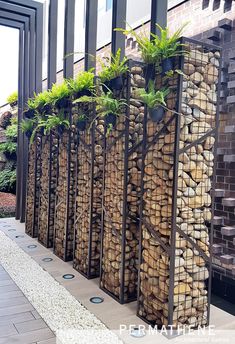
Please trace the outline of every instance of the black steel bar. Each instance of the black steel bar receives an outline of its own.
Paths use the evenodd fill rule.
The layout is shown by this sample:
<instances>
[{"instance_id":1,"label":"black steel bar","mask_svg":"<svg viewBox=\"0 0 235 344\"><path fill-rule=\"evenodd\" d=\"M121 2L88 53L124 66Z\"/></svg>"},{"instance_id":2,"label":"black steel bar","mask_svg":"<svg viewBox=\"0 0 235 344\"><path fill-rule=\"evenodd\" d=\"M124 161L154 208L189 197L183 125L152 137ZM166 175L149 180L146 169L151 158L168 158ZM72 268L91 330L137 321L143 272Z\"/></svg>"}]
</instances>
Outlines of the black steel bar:
<instances>
[{"instance_id":1,"label":"black steel bar","mask_svg":"<svg viewBox=\"0 0 235 344\"><path fill-rule=\"evenodd\" d=\"M216 129L213 129L209 131L205 134L199 137L198 139L187 145L181 149L179 150L179 154L181 154L185 152L191 148L195 146L199 143L203 142L208 136L212 136L215 135L216 131Z\"/></svg>"},{"instance_id":2,"label":"black steel bar","mask_svg":"<svg viewBox=\"0 0 235 344\"><path fill-rule=\"evenodd\" d=\"M65 238L66 236L64 247L64 261L67 261L68 259L67 250L68 252L68 239L69 225L68 227L69 220L70 206L69 208L70 198L70 192L71 172L71 131L70 129L68 135L67 152L67 184L66 207L66 213L65 220L66 218L65 231ZM69 121L71 127L72 120L72 116L71 109L69 109Z\"/></svg>"},{"instance_id":3,"label":"black steel bar","mask_svg":"<svg viewBox=\"0 0 235 344\"><path fill-rule=\"evenodd\" d=\"M50 0L49 9L49 13L48 34L48 69L47 84L47 88L50 89L52 85L52 84L56 82L56 78L57 54L57 28L58 6L58 0Z\"/></svg>"},{"instance_id":4,"label":"black steel bar","mask_svg":"<svg viewBox=\"0 0 235 344\"><path fill-rule=\"evenodd\" d=\"M161 27L165 28L167 25L167 5L168 1L166 0L152 0L151 3L151 13L150 28L150 32L154 34L159 34L159 31L156 25L157 22ZM150 34L150 38L152 39L153 38Z\"/></svg>"},{"instance_id":5,"label":"black steel bar","mask_svg":"<svg viewBox=\"0 0 235 344\"><path fill-rule=\"evenodd\" d=\"M212 278L212 253L213 255L212 248L213 244L214 220L215 206L214 202L215 198L216 175L215 171L218 157L217 153L218 143L219 119L220 113L220 97L218 97L219 101L217 100L216 108L215 129L215 140L213 152L214 154L214 159L212 183L212 189L211 202L212 206L211 213L211 224L209 236L209 254L210 258L209 263L209 269L208 290L208 304L207 321L207 325L211 324L210 323L210 308L211 300ZM221 73L222 67L222 59L220 55L219 68L218 82L217 91L217 95L219 95L221 90L221 81L222 71ZM222 49L218 47L216 47L217 51L219 50L221 55L222 53Z\"/></svg>"},{"instance_id":6,"label":"black steel bar","mask_svg":"<svg viewBox=\"0 0 235 344\"><path fill-rule=\"evenodd\" d=\"M128 217L127 211L128 207L127 206L127 198L128 176L128 158L129 136L129 128L130 106L130 96L131 78L129 70L127 76L127 102L125 122L125 136L124 134L125 140L124 164L123 189L123 205L122 218L121 247L122 253L121 251L120 277L121 275L120 282L120 303L123 304L125 300L124 301L125 281L125 272L126 266L125 262L126 244L126 235L127 215Z\"/></svg>"},{"instance_id":7,"label":"black steel bar","mask_svg":"<svg viewBox=\"0 0 235 344\"><path fill-rule=\"evenodd\" d=\"M116 54L117 51L120 47L121 51L121 57L124 57L125 53L125 36L120 32L115 31L116 28L125 28L126 26L126 14L127 0L113 0L112 19L112 25L111 46L111 50L112 54Z\"/></svg>"},{"instance_id":8,"label":"black steel bar","mask_svg":"<svg viewBox=\"0 0 235 344\"><path fill-rule=\"evenodd\" d=\"M85 70L89 70L91 68L95 68L96 63L95 60L96 53L97 35L97 27L98 5L98 0L86 0L86 16L85 37L85 51L84 64Z\"/></svg>"},{"instance_id":9,"label":"black steel bar","mask_svg":"<svg viewBox=\"0 0 235 344\"><path fill-rule=\"evenodd\" d=\"M64 29L64 55L63 74L64 78L72 78L74 73L73 71L74 65L74 32L75 10L75 0L66 0L65 4L65 8Z\"/></svg>"},{"instance_id":10,"label":"black steel bar","mask_svg":"<svg viewBox=\"0 0 235 344\"><path fill-rule=\"evenodd\" d=\"M177 220L176 221L177 214L177 208L178 172L179 143L180 139L180 120L181 118L179 114L181 112L182 94L183 76L180 74L178 78L176 111L177 111L175 118L175 135L174 154L173 177L173 186L172 190L173 194L171 213L171 234L170 241L171 251L170 256L169 277L170 275L169 282L169 286L168 309L168 325L173 325L174 301L174 289L175 271L174 273L175 267L175 248L176 232ZM184 61L184 55L179 58L179 69L183 71Z\"/></svg>"}]
</instances>

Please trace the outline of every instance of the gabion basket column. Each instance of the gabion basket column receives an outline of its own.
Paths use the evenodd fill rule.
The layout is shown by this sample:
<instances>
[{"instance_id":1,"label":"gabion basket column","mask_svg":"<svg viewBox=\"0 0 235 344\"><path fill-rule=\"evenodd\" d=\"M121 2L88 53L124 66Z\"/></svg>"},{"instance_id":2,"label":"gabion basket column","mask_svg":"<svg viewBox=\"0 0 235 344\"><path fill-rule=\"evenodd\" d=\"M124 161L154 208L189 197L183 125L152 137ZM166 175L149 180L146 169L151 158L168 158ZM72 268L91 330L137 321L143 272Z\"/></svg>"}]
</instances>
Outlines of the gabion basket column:
<instances>
[{"instance_id":1,"label":"gabion basket column","mask_svg":"<svg viewBox=\"0 0 235 344\"><path fill-rule=\"evenodd\" d=\"M84 109L84 105L80 105L78 109L79 114L82 111L89 112L89 119L84 130L79 130L78 138L79 142L77 150L76 195L75 223L74 244L74 256L73 267L88 278L93 278L99 276L100 266L101 225L102 203L102 197L103 157L103 151L104 129L103 120L96 119L94 122L95 110L93 106L89 109Z\"/></svg>"},{"instance_id":2,"label":"gabion basket column","mask_svg":"<svg viewBox=\"0 0 235 344\"><path fill-rule=\"evenodd\" d=\"M57 181L56 194L55 209L54 232L54 242L53 251L57 256L65 261L69 261L73 259L73 250L74 228L74 215L75 193L75 173L76 157L77 135L75 127L74 126L69 130L64 128L62 132L58 132L59 139L58 142L58 160ZM72 113L73 109L68 109L70 119L70 123L72 123Z\"/></svg>"},{"instance_id":3,"label":"gabion basket column","mask_svg":"<svg viewBox=\"0 0 235 344\"><path fill-rule=\"evenodd\" d=\"M57 173L58 137L53 133L49 134L49 135L42 137L41 160L41 169L42 167L40 182L40 189L39 212L38 235L38 241L48 248L53 247L54 233L55 202L56 181Z\"/></svg>"},{"instance_id":4,"label":"gabion basket column","mask_svg":"<svg viewBox=\"0 0 235 344\"><path fill-rule=\"evenodd\" d=\"M164 119L156 126L148 116L146 120L146 136L144 140L144 148L142 173L143 179L142 187L141 232L142 236L140 252L141 260L139 279L138 314L142 319L153 325L171 325L175 326L188 325L195 327L209 324L209 314L211 274L211 256L210 252L211 238L208 230L210 221L213 215L213 203L212 190L214 170L214 154L218 123L218 114L217 93L219 89L220 55L220 48L189 39L183 39L189 51L189 55L180 58L179 66L185 75L177 76L177 72L172 79L158 77L156 83L171 86L171 92L166 106L174 112L167 111Z\"/></svg>"},{"instance_id":5,"label":"gabion basket column","mask_svg":"<svg viewBox=\"0 0 235 344\"><path fill-rule=\"evenodd\" d=\"M138 99L137 88L145 86L145 82L142 76L143 71L140 65L133 66L134 61L130 72L125 80L124 92L117 93L117 97L122 98L126 98L126 102L131 106L126 108L126 113L120 115L117 119L116 125L110 133L106 134L105 151L105 159L103 179L103 194L102 241L101 276L100 287L120 303L124 303L134 300L137 294L138 245L139 238L138 223L139 213L138 215L140 184L140 149L143 136L143 126L144 108L142 104Z\"/></svg>"},{"instance_id":6,"label":"gabion basket column","mask_svg":"<svg viewBox=\"0 0 235 344\"><path fill-rule=\"evenodd\" d=\"M41 136L37 134L36 135L33 143L29 145L28 162L28 172L27 183L26 206L25 232L33 238L38 236L38 221L39 201L40 187L41 165Z\"/></svg>"}]
</instances>

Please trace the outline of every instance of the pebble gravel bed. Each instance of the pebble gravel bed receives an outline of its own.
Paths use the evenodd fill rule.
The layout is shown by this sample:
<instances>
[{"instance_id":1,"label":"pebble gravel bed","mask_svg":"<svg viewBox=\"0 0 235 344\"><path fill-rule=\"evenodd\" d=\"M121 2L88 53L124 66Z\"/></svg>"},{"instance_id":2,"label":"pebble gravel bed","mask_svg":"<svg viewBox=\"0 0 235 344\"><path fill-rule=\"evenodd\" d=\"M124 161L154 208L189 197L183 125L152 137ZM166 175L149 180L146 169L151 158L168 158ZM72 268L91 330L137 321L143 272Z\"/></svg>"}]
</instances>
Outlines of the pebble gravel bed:
<instances>
[{"instance_id":1,"label":"pebble gravel bed","mask_svg":"<svg viewBox=\"0 0 235 344\"><path fill-rule=\"evenodd\" d=\"M108 344L121 344L122 342L113 332L107 329L105 325L72 296L69 292L44 270L27 254L13 241L0 231L1 250L0 251L0 262L31 303L48 325L55 333L61 344L99 343Z\"/></svg>"}]
</instances>

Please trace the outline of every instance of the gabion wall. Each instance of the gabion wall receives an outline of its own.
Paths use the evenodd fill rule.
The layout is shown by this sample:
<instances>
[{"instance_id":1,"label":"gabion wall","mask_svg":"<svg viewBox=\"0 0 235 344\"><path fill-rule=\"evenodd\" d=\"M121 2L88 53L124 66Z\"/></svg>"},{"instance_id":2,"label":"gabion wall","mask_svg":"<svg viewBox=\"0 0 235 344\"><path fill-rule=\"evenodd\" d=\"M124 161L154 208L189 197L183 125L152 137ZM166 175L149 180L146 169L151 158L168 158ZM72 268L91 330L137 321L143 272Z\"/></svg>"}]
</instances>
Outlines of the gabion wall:
<instances>
[{"instance_id":1,"label":"gabion wall","mask_svg":"<svg viewBox=\"0 0 235 344\"><path fill-rule=\"evenodd\" d=\"M89 278L93 278L99 276L100 266L101 225L102 203L101 197L102 193L103 163L103 152L104 130L103 119L94 120L95 110L93 106L89 109L84 108L85 105L78 107L78 113L82 112L89 113L90 120L87 121L85 130L79 130L78 132L77 165L76 184L76 207L75 218L74 259L73 264L74 268Z\"/></svg>"},{"instance_id":2,"label":"gabion wall","mask_svg":"<svg viewBox=\"0 0 235 344\"><path fill-rule=\"evenodd\" d=\"M77 134L74 125L71 130L63 129L63 132L58 133L59 138L58 145L58 162L57 183L56 192L55 211L54 234L54 253L63 260L68 261L73 259L73 250L74 228L74 215L75 193L75 170L76 158ZM72 119L71 109L68 109L69 113Z\"/></svg>"},{"instance_id":3,"label":"gabion wall","mask_svg":"<svg viewBox=\"0 0 235 344\"><path fill-rule=\"evenodd\" d=\"M102 239L102 248L101 288L122 303L135 299L137 290L138 251L139 231L138 214L140 190L140 169L141 165L139 144L142 140L143 136L143 126L144 108L137 95L137 88L145 86L145 81L142 76L142 68L138 66L131 68L131 74L125 81L125 87L123 93L117 93L116 97L125 98L130 105L129 110L119 116L115 128L106 136L105 151L105 159L103 183L104 183L103 204L104 211L103 215L102 228L103 232Z\"/></svg>"},{"instance_id":4,"label":"gabion wall","mask_svg":"<svg viewBox=\"0 0 235 344\"><path fill-rule=\"evenodd\" d=\"M39 210L38 233L38 239L44 246L49 247L53 247L54 233L55 202L56 181L57 175L57 168L58 140L57 136L53 132L50 135L42 137L41 158L41 167L40 190Z\"/></svg>"},{"instance_id":5,"label":"gabion wall","mask_svg":"<svg viewBox=\"0 0 235 344\"><path fill-rule=\"evenodd\" d=\"M138 315L146 321L158 325L179 325L186 324L194 327L208 323L210 295L210 257L208 223L212 218L211 199L212 180L214 168L214 149L217 120L216 93L219 83L218 78L219 74L220 56L218 49L186 39L190 55L180 59L179 67L183 67L184 76L175 74L173 79L163 78L158 75L156 79L157 84L170 85L172 90L166 105L174 112L168 111L162 121L157 125L147 118L146 142L144 150L143 187L142 186L143 198L141 222L142 239L141 243L140 290L138 304ZM174 113L176 109L180 114Z\"/></svg>"},{"instance_id":6,"label":"gabion wall","mask_svg":"<svg viewBox=\"0 0 235 344\"><path fill-rule=\"evenodd\" d=\"M41 167L40 165L41 161L41 136L37 135L33 143L29 145L28 162L28 172L27 183L26 206L25 232L29 235L33 237L37 237L38 233L38 224L39 202L40 185Z\"/></svg>"}]
</instances>

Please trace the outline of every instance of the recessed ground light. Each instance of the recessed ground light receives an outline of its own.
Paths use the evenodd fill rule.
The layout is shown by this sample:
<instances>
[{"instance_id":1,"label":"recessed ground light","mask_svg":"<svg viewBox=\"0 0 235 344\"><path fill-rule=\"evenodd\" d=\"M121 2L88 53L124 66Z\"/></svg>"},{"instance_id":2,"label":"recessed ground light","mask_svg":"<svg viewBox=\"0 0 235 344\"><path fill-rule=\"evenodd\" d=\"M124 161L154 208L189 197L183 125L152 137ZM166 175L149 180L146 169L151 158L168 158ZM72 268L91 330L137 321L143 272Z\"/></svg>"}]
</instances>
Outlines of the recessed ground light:
<instances>
[{"instance_id":1,"label":"recessed ground light","mask_svg":"<svg viewBox=\"0 0 235 344\"><path fill-rule=\"evenodd\" d=\"M23 235L16 235L15 238L23 238L25 236Z\"/></svg>"},{"instance_id":2,"label":"recessed ground light","mask_svg":"<svg viewBox=\"0 0 235 344\"><path fill-rule=\"evenodd\" d=\"M7 228L12 226L8 225L4 225L3 227Z\"/></svg>"},{"instance_id":3,"label":"recessed ground light","mask_svg":"<svg viewBox=\"0 0 235 344\"><path fill-rule=\"evenodd\" d=\"M45 262L49 262L53 261L53 259L49 257L46 257L41 260Z\"/></svg>"},{"instance_id":4,"label":"recessed ground light","mask_svg":"<svg viewBox=\"0 0 235 344\"><path fill-rule=\"evenodd\" d=\"M10 228L12 229L8 229L8 231L15 231L17 230Z\"/></svg>"},{"instance_id":5,"label":"recessed ground light","mask_svg":"<svg viewBox=\"0 0 235 344\"><path fill-rule=\"evenodd\" d=\"M37 247L37 245L33 244L29 245L28 244L27 248L32 249Z\"/></svg>"},{"instance_id":6,"label":"recessed ground light","mask_svg":"<svg viewBox=\"0 0 235 344\"><path fill-rule=\"evenodd\" d=\"M130 333L131 336L137 338L141 338L145 336L146 334L144 329L137 327L136 327L132 329Z\"/></svg>"},{"instance_id":7,"label":"recessed ground light","mask_svg":"<svg viewBox=\"0 0 235 344\"><path fill-rule=\"evenodd\" d=\"M103 302L105 300L101 297L92 297L91 299L90 297L90 302L94 303L95 304L99 304Z\"/></svg>"},{"instance_id":8,"label":"recessed ground light","mask_svg":"<svg viewBox=\"0 0 235 344\"><path fill-rule=\"evenodd\" d=\"M72 279L75 277L73 274L72 274L67 274L63 275L64 280L65 279L69 279L67 280Z\"/></svg>"}]
</instances>

